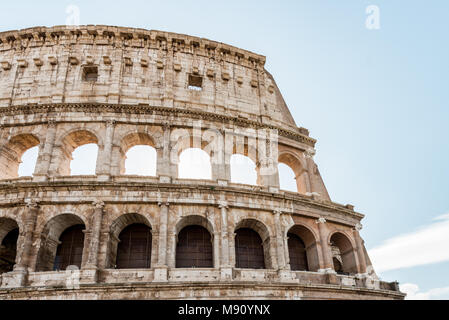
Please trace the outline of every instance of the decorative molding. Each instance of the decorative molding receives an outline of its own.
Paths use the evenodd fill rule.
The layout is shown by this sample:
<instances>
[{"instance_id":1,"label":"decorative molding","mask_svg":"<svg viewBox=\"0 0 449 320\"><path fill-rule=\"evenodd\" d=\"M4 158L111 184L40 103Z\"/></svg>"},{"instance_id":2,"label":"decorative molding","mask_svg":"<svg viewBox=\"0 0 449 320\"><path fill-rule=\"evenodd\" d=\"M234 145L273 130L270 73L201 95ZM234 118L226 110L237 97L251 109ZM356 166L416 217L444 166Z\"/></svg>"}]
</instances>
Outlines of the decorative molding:
<instances>
[{"instance_id":1,"label":"decorative molding","mask_svg":"<svg viewBox=\"0 0 449 320\"><path fill-rule=\"evenodd\" d=\"M7 116L13 116L21 113L45 113L54 112L58 113L79 111L96 113L107 112L142 114L149 114L154 115L155 112L162 116L168 116L174 114L180 117L186 117L190 116L194 118L200 117L204 120L222 122L231 122L237 126L248 127L256 129L270 129L277 130L280 136L314 147L317 141L314 139L298 132L294 132L290 130L276 126L264 124L260 122L254 121L240 117L233 117L222 114L208 112L196 110L156 106L151 106L147 104L130 105L118 104L86 103L62 103L60 104L32 104L17 106L12 106L0 108L0 115Z\"/></svg>"}]
</instances>

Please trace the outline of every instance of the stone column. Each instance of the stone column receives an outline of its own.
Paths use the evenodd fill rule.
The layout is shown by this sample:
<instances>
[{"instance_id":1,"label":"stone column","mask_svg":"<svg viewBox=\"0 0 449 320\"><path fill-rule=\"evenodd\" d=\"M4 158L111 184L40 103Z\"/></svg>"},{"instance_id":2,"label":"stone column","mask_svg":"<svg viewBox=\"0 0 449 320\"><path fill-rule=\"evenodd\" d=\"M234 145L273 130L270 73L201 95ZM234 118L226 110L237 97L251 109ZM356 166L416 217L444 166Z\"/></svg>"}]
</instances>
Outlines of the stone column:
<instances>
[{"instance_id":1,"label":"stone column","mask_svg":"<svg viewBox=\"0 0 449 320\"><path fill-rule=\"evenodd\" d=\"M112 152L113 138L115 126L115 120L108 120L106 124L106 130L104 144L101 157L99 162L97 165L97 175L100 179L105 181L109 180L111 173L111 158Z\"/></svg>"},{"instance_id":2,"label":"stone column","mask_svg":"<svg viewBox=\"0 0 449 320\"><path fill-rule=\"evenodd\" d=\"M160 209L159 220L158 245L158 252L157 263L155 267L155 281L164 282L168 281L168 262L167 251L168 223L169 203L164 203L160 202L159 205Z\"/></svg>"},{"instance_id":3,"label":"stone column","mask_svg":"<svg viewBox=\"0 0 449 320\"><path fill-rule=\"evenodd\" d=\"M276 247L278 264L278 268L281 270L285 270L286 268L286 263L284 245L284 236L282 230L280 218L282 211L276 210L274 211L273 211L275 219L276 242Z\"/></svg>"},{"instance_id":4,"label":"stone column","mask_svg":"<svg viewBox=\"0 0 449 320\"><path fill-rule=\"evenodd\" d=\"M323 218L319 218L316 222L318 225L320 237L321 250L322 254L322 260L321 269L317 271L326 274L326 279L327 283L332 284L340 284L333 266L332 254L330 246L327 240L329 233L327 226L327 221Z\"/></svg>"},{"instance_id":5,"label":"stone column","mask_svg":"<svg viewBox=\"0 0 449 320\"><path fill-rule=\"evenodd\" d=\"M259 184L268 188L270 192L275 193L279 192L279 185L278 162L278 142L277 131L271 130L258 130L258 156L259 162L257 165L257 169L259 176Z\"/></svg>"},{"instance_id":6,"label":"stone column","mask_svg":"<svg viewBox=\"0 0 449 320\"><path fill-rule=\"evenodd\" d=\"M13 271L2 275L1 283L1 287L6 288L14 288L26 286L27 277L31 263L32 246L37 215L39 208L37 203L33 201L28 201L26 204L26 211L23 218L23 228L20 232L18 241L17 242L17 257L15 266Z\"/></svg>"},{"instance_id":7,"label":"stone column","mask_svg":"<svg viewBox=\"0 0 449 320\"><path fill-rule=\"evenodd\" d=\"M22 238L20 251L17 252L18 256L17 262L14 268L15 271L27 271L31 264L31 255L34 233L39 207L38 202L37 202L31 200L26 202L26 211L24 215L23 222L23 229L20 233L20 237Z\"/></svg>"},{"instance_id":8,"label":"stone column","mask_svg":"<svg viewBox=\"0 0 449 320\"><path fill-rule=\"evenodd\" d=\"M171 146L170 138L171 132L171 128L169 124L165 122L163 129L163 136L162 145L156 147L157 153L157 175L161 183L171 183L172 178L176 178L174 173L172 167L170 156Z\"/></svg>"},{"instance_id":9,"label":"stone column","mask_svg":"<svg viewBox=\"0 0 449 320\"><path fill-rule=\"evenodd\" d=\"M230 251L228 225L228 206L226 202L222 202L219 206L220 210L221 220L220 243L221 241L221 257L220 262L221 276L222 280L232 280L232 268L230 260Z\"/></svg>"},{"instance_id":10,"label":"stone column","mask_svg":"<svg viewBox=\"0 0 449 320\"><path fill-rule=\"evenodd\" d=\"M363 241L360 236L360 230L362 229L362 225L360 224L361 223L357 224L353 230L354 238L356 243L356 247L359 264L358 267L358 272L361 274L365 274L367 270L366 265L366 261L363 248Z\"/></svg>"},{"instance_id":11,"label":"stone column","mask_svg":"<svg viewBox=\"0 0 449 320\"><path fill-rule=\"evenodd\" d=\"M87 260L82 269L83 269L86 278L84 282L96 282L98 277L98 269L99 265L98 260L100 245L101 227L104 213L104 209L105 203L100 201L93 202L94 209L93 214L90 221L89 239Z\"/></svg>"},{"instance_id":12,"label":"stone column","mask_svg":"<svg viewBox=\"0 0 449 320\"><path fill-rule=\"evenodd\" d=\"M33 181L44 181L48 179L49 172L52 155L56 138L56 124L54 120L49 120L48 122L45 142L40 155L39 156L38 160L33 177Z\"/></svg>"},{"instance_id":13,"label":"stone column","mask_svg":"<svg viewBox=\"0 0 449 320\"><path fill-rule=\"evenodd\" d=\"M214 268L218 269L220 266L220 233L218 232L214 232L213 235L213 239L211 239L213 248L213 264Z\"/></svg>"},{"instance_id":14,"label":"stone column","mask_svg":"<svg viewBox=\"0 0 449 320\"><path fill-rule=\"evenodd\" d=\"M320 237L321 250L322 254L322 261L321 270L319 271L325 272L329 272L334 270L333 267L332 254L331 249L328 242L327 241L328 233L328 229L326 223L327 223L326 219L322 218L319 218L316 222L318 225Z\"/></svg>"}]
</instances>

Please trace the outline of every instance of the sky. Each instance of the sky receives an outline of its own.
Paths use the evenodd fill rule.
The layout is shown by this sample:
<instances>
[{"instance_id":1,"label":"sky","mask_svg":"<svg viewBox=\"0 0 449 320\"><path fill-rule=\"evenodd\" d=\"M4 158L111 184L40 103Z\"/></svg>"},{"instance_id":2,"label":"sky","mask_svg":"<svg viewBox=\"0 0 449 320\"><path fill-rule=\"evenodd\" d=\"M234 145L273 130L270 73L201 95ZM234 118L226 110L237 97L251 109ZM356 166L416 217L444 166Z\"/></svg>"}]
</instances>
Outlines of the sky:
<instances>
[{"instance_id":1,"label":"sky","mask_svg":"<svg viewBox=\"0 0 449 320\"><path fill-rule=\"evenodd\" d=\"M70 21L70 8L79 8L79 24L103 24L161 30L199 36L226 43L267 56L266 68L274 77L298 125L309 129L312 137L318 139L316 161L333 202L354 204L357 211L366 215L361 233L379 276L386 281L399 281L411 299L449 299L449 224L449 43L447 33L449 29L449 1L349 0L267 1L263 0L217 1L132 1L25 1L18 0L2 3L0 31L39 26L63 25Z\"/></svg>"}]
</instances>

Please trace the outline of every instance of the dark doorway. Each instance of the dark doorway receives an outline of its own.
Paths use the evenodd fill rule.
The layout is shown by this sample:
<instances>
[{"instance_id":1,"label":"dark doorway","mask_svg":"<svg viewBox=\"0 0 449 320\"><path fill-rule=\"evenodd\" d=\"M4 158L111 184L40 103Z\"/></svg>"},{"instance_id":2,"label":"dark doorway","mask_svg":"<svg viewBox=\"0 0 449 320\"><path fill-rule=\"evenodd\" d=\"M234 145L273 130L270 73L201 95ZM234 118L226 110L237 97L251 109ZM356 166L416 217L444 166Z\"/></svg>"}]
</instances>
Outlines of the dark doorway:
<instances>
[{"instance_id":1,"label":"dark doorway","mask_svg":"<svg viewBox=\"0 0 449 320\"><path fill-rule=\"evenodd\" d=\"M134 269L151 268L152 239L151 228L144 224L132 224L124 229L119 235L120 242L118 246L116 263L118 269Z\"/></svg>"},{"instance_id":2,"label":"dark doorway","mask_svg":"<svg viewBox=\"0 0 449 320\"><path fill-rule=\"evenodd\" d=\"M211 236L208 230L200 226L187 226L179 232L176 250L176 268L213 268L213 249Z\"/></svg>"},{"instance_id":3,"label":"dark doorway","mask_svg":"<svg viewBox=\"0 0 449 320\"><path fill-rule=\"evenodd\" d=\"M288 236L288 245L290 262L290 266L292 271L308 271L308 266L307 255L305 245L301 238L295 234L289 233Z\"/></svg>"},{"instance_id":4,"label":"dark doorway","mask_svg":"<svg viewBox=\"0 0 449 320\"><path fill-rule=\"evenodd\" d=\"M264 252L262 240L258 233L248 228L243 228L236 231L235 243L236 259L236 268L261 269L265 269Z\"/></svg>"},{"instance_id":5,"label":"dark doorway","mask_svg":"<svg viewBox=\"0 0 449 320\"><path fill-rule=\"evenodd\" d=\"M0 247L0 274L9 272L13 271L14 266L16 258L17 242L19 234L19 229L17 228L8 233L3 240Z\"/></svg>"}]
</instances>

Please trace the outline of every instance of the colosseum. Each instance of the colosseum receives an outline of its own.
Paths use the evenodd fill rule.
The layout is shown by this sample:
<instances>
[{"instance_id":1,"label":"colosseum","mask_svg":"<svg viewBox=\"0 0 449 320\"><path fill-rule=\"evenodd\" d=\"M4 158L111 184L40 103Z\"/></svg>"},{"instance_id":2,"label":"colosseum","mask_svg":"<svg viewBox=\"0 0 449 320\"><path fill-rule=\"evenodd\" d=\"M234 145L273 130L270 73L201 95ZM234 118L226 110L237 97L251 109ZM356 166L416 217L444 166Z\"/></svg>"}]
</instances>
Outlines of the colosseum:
<instances>
[{"instance_id":1,"label":"colosseum","mask_svg":"<svg viewBox=\"0 0 449 320\"><path fill-rule=\"evenodd\" d=\"M273 78L265 68L265 56L206 39L167 32L119 27L89 26L38 27L0 33L0 299L383 299L404 299L396 283L382 282L376 275L360 235L362 214L355 211L353 206L335 203L330 198L314 160L316 142L305 128L297 126ZM210 179L188 179L180 177L178 169L182 152L195 148L207 154L210 161ZM150 176L125 174L126 153L135 146L147 146L155 149L155 174ZM94 175L72 175L70 167L74 150L89 143L98 146ZM255 165L258 180L252 186L231 180L233 155L248 157ZM285 164L295 173L297 190L293 192L280 189L278 164ZM32 176L19 176L19 170L24 152L37 147L38 153Z\"/></svg>"}]
</instances>

